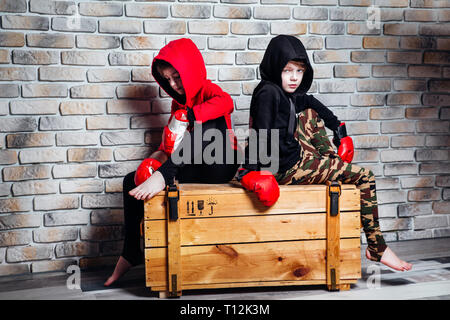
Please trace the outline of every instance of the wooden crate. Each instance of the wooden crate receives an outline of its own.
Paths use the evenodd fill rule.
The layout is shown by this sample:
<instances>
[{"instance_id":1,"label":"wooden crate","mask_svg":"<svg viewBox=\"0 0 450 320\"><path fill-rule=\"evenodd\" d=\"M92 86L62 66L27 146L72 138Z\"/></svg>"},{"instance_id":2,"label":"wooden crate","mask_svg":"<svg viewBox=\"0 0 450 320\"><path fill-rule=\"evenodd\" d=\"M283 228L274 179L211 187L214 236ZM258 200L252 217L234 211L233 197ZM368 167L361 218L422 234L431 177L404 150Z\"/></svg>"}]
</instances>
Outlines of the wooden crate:
<instances>
[{"instance_id":1,"label":"wooden crate","mask_svg":"<svg viewBox=\"0 0 450 320\"><path fill-rule=\"evenodd\" d=\"M354 185L331 186L319 185L280 186L280 197L276 204L269 208L263 206L252 192L245 191L238 183L216 185L198 184L177 184L177 191L164 191L145 203L144 226L146 274L146 283L151 290L172 296L180 296L182 290L190 289L325 284L331 290L347 289L361 277L360 246L360 194ZM340 192L339 210L334 217L330 212L330 191ZM172 212L178 215L177 219L169 219L169 208L176 209ZM177 206L167 204L169 195Z\"/></svg>"}]
</instances>

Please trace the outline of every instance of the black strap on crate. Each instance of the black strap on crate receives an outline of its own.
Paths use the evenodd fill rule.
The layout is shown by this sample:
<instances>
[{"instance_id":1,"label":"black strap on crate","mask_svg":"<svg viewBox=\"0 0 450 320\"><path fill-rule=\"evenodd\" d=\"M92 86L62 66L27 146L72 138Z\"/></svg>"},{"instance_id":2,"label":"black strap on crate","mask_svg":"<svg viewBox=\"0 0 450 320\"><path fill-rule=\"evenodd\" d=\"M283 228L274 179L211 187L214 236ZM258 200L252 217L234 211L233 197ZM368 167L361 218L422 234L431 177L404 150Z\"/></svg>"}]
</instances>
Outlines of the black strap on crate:
<instances>
[{"instance_id":1,"label":"black strap on crate","mask_svg":"<svg viewBox=\"0 0 450 320\"><path fill-rule=\"evenodd\" d=\"M168 193L167 194L168 198L169 210L169 219L172 221L176 221L178 218L178 208L179 192L178 188L176 184L170 184L167 188Z\"/></svg>"},{"instance_id":2,"label":"black strap on crate","mask_svg":"<svg viewBox=\"0 0 450 320\"><path fill-rule=\"evenodd\" d=\"M339 211L339 197L341 193L341 186L338 182L334 181L332 181L330 185L329 191L330 199L330 216L334 216L338 215Z\"/></svg>"}]
</instances>

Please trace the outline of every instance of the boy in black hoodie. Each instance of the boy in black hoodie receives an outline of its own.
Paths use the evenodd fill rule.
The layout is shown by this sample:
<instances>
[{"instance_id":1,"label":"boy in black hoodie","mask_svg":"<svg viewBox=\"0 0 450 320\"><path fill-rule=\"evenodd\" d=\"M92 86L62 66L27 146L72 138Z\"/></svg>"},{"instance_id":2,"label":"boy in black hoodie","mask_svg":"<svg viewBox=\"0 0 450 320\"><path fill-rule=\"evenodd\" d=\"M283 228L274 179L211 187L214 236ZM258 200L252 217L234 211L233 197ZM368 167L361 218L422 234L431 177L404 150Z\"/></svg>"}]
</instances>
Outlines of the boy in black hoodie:
<instances>
[{"instance_id":1,"label":"boy in black hoodie","mask_svg":"<svg viewBox=\"0 0 450 320\"><path fill-rule=\"evenodd\" d=\"M270 163L262 165L258 152L249 152L249 146L247 146L243 168L239 170L238 179L245 188L255 192L264 205L270 206L275 203L279 195L278 184L321 184L327 181L339 181L356 185L361 192L361 220L368 244L365 257L374 261L378 261L396 270L410 270L412 265L398 258L386 245L379 226L374 174L369 170L350 164L353 157L353 144L351 138L346 135L345 124L340 122L332 112L311 95L306 94L313 82L313 71L303 44L296 37L280 35L270 41L260 66L262 80L255 89L252 98L250 110L250 127L255 130L258 146L267 146L267 150L273 150L274 144L279 153L279 157L270 159ZM327 127L334 132L333 142L339 150L336 154L326 134L322 119ZM271 130L278 130L278 139L271 140ZM261 129L267 130L268 134L261 134ZM273 171L266 170L269 166Z\"/></svg>"}]
</instances>

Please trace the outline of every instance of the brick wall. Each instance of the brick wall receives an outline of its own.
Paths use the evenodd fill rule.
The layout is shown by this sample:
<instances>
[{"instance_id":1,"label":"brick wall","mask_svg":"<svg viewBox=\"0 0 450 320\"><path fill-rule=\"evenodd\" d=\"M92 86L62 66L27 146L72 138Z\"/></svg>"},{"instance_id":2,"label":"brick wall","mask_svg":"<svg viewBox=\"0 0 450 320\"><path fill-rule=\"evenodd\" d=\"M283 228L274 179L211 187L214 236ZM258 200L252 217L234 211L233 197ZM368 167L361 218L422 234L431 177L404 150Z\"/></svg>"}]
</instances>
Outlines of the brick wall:
<instances>
[{"instance_id":1,"label":"brick wall","mask_svg":"<svg viewBox=\"0 0 450 320\"><path fill-rule=\"evenodd\" d=\"M246 129L251 93L259 79L258 66L269 40L279 33L298 35L307 47L316 75L311 91L346 123L357 149L354 162L369 168L376 174L382 228L388 241L444 237L450 237L450 167L449 163L450 75L450 0L244 0L98 1L0 0L1 23L0 38L0 275L61 270L76 262L85 268L115 263L123 245L121 180L159 145L161 129L168 119L170 101L159 88L149 73L150 62L157 51L169 41L181 37L190 37L201 50L207 65L208 77L232 95L235 103L234 122L236 129Z\"/></svg>"}]
</instances>

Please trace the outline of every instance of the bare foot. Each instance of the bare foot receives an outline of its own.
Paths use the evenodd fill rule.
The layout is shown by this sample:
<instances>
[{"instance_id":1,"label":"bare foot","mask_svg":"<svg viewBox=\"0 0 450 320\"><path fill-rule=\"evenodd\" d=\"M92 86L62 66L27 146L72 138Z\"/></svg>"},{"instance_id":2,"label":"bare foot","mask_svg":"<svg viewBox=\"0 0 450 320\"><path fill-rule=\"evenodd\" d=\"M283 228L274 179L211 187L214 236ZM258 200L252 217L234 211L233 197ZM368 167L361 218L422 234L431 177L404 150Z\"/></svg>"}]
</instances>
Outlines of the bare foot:
<instances>
[{"instance_id":1,"label":"bare foot","mask_svg":"<svg viewBox=\"0 0 450 320\"><path fill-rule=\"evenodd\" d=\"M104 286L108 287L120 278L130 269L132 265L124 258L120 256L112 275L110 276L104 284Z\"/></svg>"},{"instance_id":2,"label":"bare foot","mask_svg":"<svg viewBox=\"0 0 450 320\"><path fill-rule=\"evenodd\" d=\"M135 188L130 191L129 190L129 194L134 197L138 200L149 200L155 195L164 190L165 186L165 181L163 175L159 171L155 171L147 180Z\"/></svg>"},{"instance_id":3,"label":"bare foot","mask_svg":"<svg viewBox=\"0 0 450 320\"><path fill-rule=\"evenodd\" d=\"M387 247L383 254L380 262L385 265L395 270L402 271L406 271L411 270L412 266L413 265L402 260L388 247ZM369 260L371 256L369 252L366 248L366 256Z\"/></svg>"}]
</instances>

